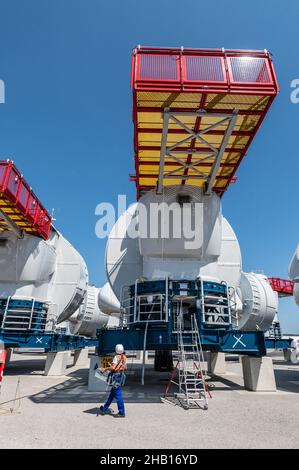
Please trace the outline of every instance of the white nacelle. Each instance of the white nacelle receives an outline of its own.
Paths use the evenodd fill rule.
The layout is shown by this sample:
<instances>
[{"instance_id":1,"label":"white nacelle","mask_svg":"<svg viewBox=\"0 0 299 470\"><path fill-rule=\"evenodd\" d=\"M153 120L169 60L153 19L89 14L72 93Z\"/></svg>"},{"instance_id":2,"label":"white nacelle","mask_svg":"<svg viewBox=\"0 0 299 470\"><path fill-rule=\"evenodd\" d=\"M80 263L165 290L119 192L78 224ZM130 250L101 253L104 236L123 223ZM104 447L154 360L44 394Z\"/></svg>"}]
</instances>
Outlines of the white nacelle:
<instances>
[{"instance_id":1,"label":"white nacelle","mask_svg":"<svg viewBox=\"0 0 299 470\"><path fill-rule=\"evenodd\" d=\"M107 326L109 318L107 314L103 313L98 306L98 297L100 289L93 286L88 286L87 293L84 302L75 314L71 316L69 320L71 333L74 334L78 333L80 335L86 336L95 337L97 329L102 328Z\"/></svg>"},{"instance_id":2,"label":"white nacelle","mask_svg":"<svg viewBox=\"0 0 299 470\"><path fill-rule=\"evenodd\" d=\"M116 296L115 295L108 282L106 283L105 283L103 287L98 290L98 294L97 299L99 311L101 311L106 314L109 315L115 316L119 316L120 310L120 303Z\"/></svg>"},{"instance_id":3,"label":"white nacelle","mask_svg":"<svg viewBox=\"0 0 299 470\"><path fill-rule=\"evenodd\" d=\"M46 303L48 308L46 331L59 331L68 334L78 334L86 336L95 336L96 329L107 326L110 314L119 315L120 305L108 283L101 290L88 285L88 271L84 260L75 248L58 232L52 227L49 239L45 241L39 237L24 233L23 238L19 238L12 232L3 232L0 236L0 298L4 299L13 298L20 300L33 300Z\"/></svg>"},{"instance_id":4,"label":"white nacelle","mask_svg":"<svg viewBox=\"0 0 299 470\"><path fill-rule=\"evenodd\" d=\"M260 274L250 273L242 273L240 285L237 289L238 295L242 302L242 310L239 316L239 328L245 330L252 331L256 329L267 330L272 323L277 312L278 301L278 297L277 293L273 291L266 276Z\"/></svg>"},{"instance_id":5,"label":"white nacelle","mask_svg":"<svg viewBox=\"0 0 299 470\"><path fill-rule=\"evenodd\" d=\"M82 304L76 312L66 321L59 324L59 331L73 335L77 334L89 337L95 337L98 328L108 328L116 326L119 324L119 311L120 307L118 302L113 293L109 292L111 290L110 286L105 287L105 297L106 301L105 305L106 309L106 314L99 308L100 301L100 294L104 288L98 288L94 286L88 286L85 298ZM109 297L113 299L113 302L109 303L108 301Z\"/></svg>"},{"instance_id":6,"label":"white nacelle","mask_svg":"<svg viewBox=\"0 0 299 470\"><path fill-rule=\"evenodd\" d=\"M47 329L51 329L55 323L68 319L79 307L83 302L87 288L88 280L88 274L86 265L82 257L68 241L57 231L52 230L48 242L38 237L25 234L23 238L17 238L12 232L6 232L0 235L0 297L5 298L11 297L18 298L33 298L38 301L47 302L49 306Z\"/></svg>"},{"instance_id":7,"label":"white nacelle","mask_svg":"<svg viewBox=\"0 0 299 470\"><path fill-rule=\"evenodd\" d=\"M109 317L106 313L119 312L119 303L112 292L108 284L101 289L88 285L88 273L86 265L82 257L74 247L59 233L52 228L49 240L45 241L38 237L25 234L23 238L18 238L11 232L1 234L0 239L0 298L33 299L48 304L48 312L46 330L55 330L69 334L78 334L86 336L95 336L97 328L105 327L108 323ZM105 303L104 307L105 313L99 308L99 295L101 291L101 304Z\"/></svg>"},{"instance_id":8,"label":"white nacelle","mask_svg":"<svg viewBox=\"0 0 299 470\"><path fill-rule=\"evenodd\" d=\"M235 289L237 307L240 319L239 328L246 329L269 329L277 311L277 296L265 279L251 273L247 275L242 273L242 264L239 244L233 229L221 213L220 198L214 193L208 196L204 195L200 189L191 186L177 187L165 187L163 195L157 195L154 190L145 194L120 217L110 233L106 249L106 271L109 282L117 298L121 299L123 285L133 285L137 279L151 280L168 278L190 280L198 278L219 282L226 281L229 286ZM183 231L180 237L175 232L178 227L185 227L187 219L183 219L179 209L178 196L188 197L189 219L190 227L196 227L196 244L190 244L190 239ZM167 225L169 209L174 220L173 224ZM147 209L162 202L162 206L155 206L154 214ZM160 235L152 239L149 235L151 230ZM161 215L161 220L157 216L158 211Z\"/></svg>"}]
</instances>

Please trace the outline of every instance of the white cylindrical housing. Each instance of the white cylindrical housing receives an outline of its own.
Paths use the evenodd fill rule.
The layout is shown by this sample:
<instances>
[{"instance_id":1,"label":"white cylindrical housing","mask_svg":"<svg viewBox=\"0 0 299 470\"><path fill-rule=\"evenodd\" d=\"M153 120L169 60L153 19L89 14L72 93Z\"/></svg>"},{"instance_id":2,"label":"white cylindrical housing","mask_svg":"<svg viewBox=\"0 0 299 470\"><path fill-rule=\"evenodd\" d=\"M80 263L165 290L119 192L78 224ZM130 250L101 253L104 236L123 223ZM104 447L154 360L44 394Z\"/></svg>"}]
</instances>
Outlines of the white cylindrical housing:
<instances>
[{"instance_id":1,"label":"white cylindrical housing","mask_svg":"<svg viewBox=\"0 0 299 470\"><path fill-rule=\"evenodd\" d=\"M25 234L23 238L18 238L11 232L3 232L0 236L1 241L0 248L0 297L5 299L9 297L31 299L48 304L48 315L47 330L53 330L56 324L67 320L77 311L84 301L88 283L88 271L83 258L73 246L56 230L52 228L49 240L46 241L36 236Z\"/></svg>"},{"instance_id":2,"label":"white cylindrical housing","mask_svg":"<svg viewBox=\"0 0 299 470\"><path fill-rule=\"evenodd\" d=\"M77 334L88 337L95 337L97 329L107 327L110 316L101 311L98 306L98 296L100 289L93 286L88 286L86 296L83 303L77 311L66 321L59 324L59 329L65 329L66 334L76 335Z\"/></svg>"},{"instance_id":3,"label":"white cylindrical housing","mask_svg":"<svg viewBox=\"0 0 299 470\"><path fill-rule=\"evenodd\" d=\"M242 302L243 307L241 311L239 311L239 323L238 328L243 330L252 331L259 329L264 331L270 328L278 309L278 297L277 293L273 291L266 276L260 274L250 273L242 273L240 287L236 290Z\"/></svg>"},{"instance_id":4,"label":"white cylindrical housing","mask_svg":"<svg viewBox=\"0 0 299 470\"><path fill-rule=\"evenodd\" d=\"M98 294L97 298L98 306L99 310L108 315L111 315L118 316L120 311L120 303L116 296L111 288L109 282L105 283L103 287L98 290Z\"/></svg>"},{"instance_id":5,"label":"white cylindrical housing","mask_svg":"<svg viewBox=\"0 0 299 470\"><path fill-rule=\"evenodd\" d=\"M100 289L93 286L89 286L87 292L86 301L84 307L84 311L81 324L77 332L81 335L93 337L96 335L96 330L107 326L109 318L109 316L101 311L98 305L98 297Z\"/></svg>"},{"instance_id":6,"label":"white cylindrical housing","mask_svg":"<svg viewBox=\"0 0 299 470\"><path fill-rule=\"evenodd\" d=\"M199 279L220 282L225 281L236 293L235 301L239 315L239 328L248 330L269 329L277 311L277 295L272 289L265 276L252 273L248 274L242 273L242 264L240 248L236 235L228 221L222 216L220 198L214 193L207 195L199 188L188 186L170 186L163 189L163 195L157 195L155 189L146 193L119 218L109 236L106 249L106 266L107 278L116 296L120 301L124 285L133 285L136 280L157 280L161 279L190 280ZM185 230L188 224L194 237L192 244ZM189 211L187 219L179 207L186 206Z\"/></svg>"},{"instance_id":7,"label":"white cylindrical housing","mask_svg":"<svg viewBox=\"0 0 299 470\"><path fill-rule=\"evenodd\" d=\"M222 216L220 206L220 199L215 193L210 196L203 195L202 190L191 186L187 186L182 189L178 187L166 187L163 196L157 196L155 191L151 191L140 198L139 202L129 207L127 211L118 219L109 236L106 248L106 271L109 282L118 300L120 300L123 286L133 284L140 278L151 280L168 278L173 279L195 279L199 277L221 281L226 279L229 285L236 287L239 282L241 270L241 254L237 238L232 228L226 219ZM178 201L182 196L189 201L186 208L182 209ZM135 230L135 226L139 227L139 235Z\"/></svg>"}]
</instances>

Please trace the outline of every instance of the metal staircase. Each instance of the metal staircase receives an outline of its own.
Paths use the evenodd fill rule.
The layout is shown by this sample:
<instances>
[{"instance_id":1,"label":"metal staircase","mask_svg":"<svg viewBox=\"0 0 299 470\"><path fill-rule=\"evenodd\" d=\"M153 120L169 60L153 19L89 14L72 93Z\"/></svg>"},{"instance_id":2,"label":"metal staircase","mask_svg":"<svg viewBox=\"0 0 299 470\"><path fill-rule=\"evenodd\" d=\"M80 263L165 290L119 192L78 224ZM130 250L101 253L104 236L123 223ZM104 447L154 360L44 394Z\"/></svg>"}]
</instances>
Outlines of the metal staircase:
<instances>
[{"instance_id":1,"label":"metal staircase","mask_svg":"<svg viewBox=\"0 0 299 470\"><path fill-rule=\"evenodd\" d=\"M206 371L204 365L204 360L201 342L195 315L191 313L191 324L190 329L186 332L184 325L184 318L181 307L177 320L178 354L177 363L165 392L164 398L166 399L171 383L176 384L180 391L174 395L176 399L185 409L196 408L208 409L208 399L207 395L209 394L208 387L206 383ZM178 384L174 379L178 370Z\"/></svg>"}]
</instances>

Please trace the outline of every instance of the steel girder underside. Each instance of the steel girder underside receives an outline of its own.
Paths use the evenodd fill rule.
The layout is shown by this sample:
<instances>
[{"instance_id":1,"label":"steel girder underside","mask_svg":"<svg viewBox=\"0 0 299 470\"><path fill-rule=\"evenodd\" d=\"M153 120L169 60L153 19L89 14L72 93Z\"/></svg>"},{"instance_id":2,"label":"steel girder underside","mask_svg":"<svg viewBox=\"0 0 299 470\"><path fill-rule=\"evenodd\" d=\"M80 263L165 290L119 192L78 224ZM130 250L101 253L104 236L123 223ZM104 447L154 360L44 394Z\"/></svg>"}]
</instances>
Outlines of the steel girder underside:
<instances>
[{"instance_id":1,"label":"steel girder underside","mask_svg":"<svg viewBox=\"0 0 299 470\"><path fill-rule=\"evenodd\" d=\"M285 339L275 340L271 338L266 338L262 331L248 331L230 330L208 329L201 329L200 336L203 350L236 354L259 356L263 356L267 354L267 348L282 349L290 347L291 339ZM98 335L98 354L103 355L113 352L117 343L123 344L126 350L143 350L144 338L144 329L139 329L131 328L129 329L99 330ZM168 329L158 328L148 330L147 339L146 350L177 350L177 335L168 333Z\"/></svg>"},{"instance_id":2,"label":"steel girder underside","mask_svg":"<svg viewBox=\"0 0 299 470\"><path fill-rule=\"evenodd\" d=\"M54 352L81 349L90 346L97 346L99 340L92 338L90 339L82 336L58 334L42 334L20 333L10 333L0 332L0 339L4 344L5 348L17 348L40 349L45 349L46 352Z\"/></svg>"}]
</instances>

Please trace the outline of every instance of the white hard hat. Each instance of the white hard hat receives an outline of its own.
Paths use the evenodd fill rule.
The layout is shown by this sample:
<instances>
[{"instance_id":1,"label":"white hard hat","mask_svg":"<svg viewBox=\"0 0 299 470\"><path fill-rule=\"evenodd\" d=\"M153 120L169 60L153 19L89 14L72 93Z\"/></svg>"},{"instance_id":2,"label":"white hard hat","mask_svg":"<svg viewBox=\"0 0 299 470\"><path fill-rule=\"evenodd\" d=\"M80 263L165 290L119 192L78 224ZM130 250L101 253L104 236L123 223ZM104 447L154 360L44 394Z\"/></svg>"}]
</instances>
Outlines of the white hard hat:
<instances>
[{"instance_id":1,"label":"white hard hat","mask_svg":"<svg viewBox=\"0 0 299 470\"><path fill-rule=\"evenodd\" d=\"M121 344L117 344L115 348L115 352L118 354L120 354L124 353L124 346Z\"/></svg>"}]
</instances>

